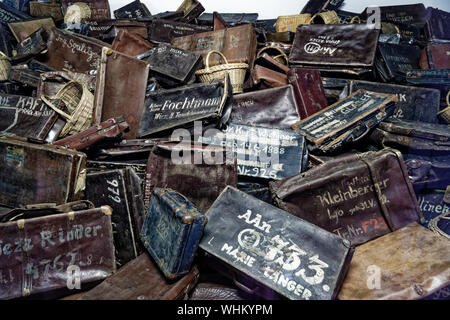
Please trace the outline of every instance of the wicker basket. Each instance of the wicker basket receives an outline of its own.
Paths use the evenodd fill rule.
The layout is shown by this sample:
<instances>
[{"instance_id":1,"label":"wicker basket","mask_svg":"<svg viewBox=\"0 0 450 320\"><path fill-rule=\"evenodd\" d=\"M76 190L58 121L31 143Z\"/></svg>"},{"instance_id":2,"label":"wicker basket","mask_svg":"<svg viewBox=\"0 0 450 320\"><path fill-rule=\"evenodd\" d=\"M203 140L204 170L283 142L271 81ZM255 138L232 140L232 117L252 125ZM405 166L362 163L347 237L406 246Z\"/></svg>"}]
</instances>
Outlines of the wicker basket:
<instances>
[{"instance_id":1,"label":"wicker basket","mask_svg":"<svg viewBox=\"0 0 450 320\"><path fill-rule=\"evenodd\" d=\"M257 58L261 56L263 52L270 50L276 51L281 54L279 54L272 57L273 58L279 62L285 65L288 65L288 58L286 54L279 48L272 46L267 46L263 48L257 53Z\"/></svg>"},{"instance_id":2,"label":"wicker basket","mask_svg":"<svg viewBox=\"0 0 450 320\"><path fill-rule=\"evenodd\" d=\"M296 30L299 25L310 24L311 16L311 14L307 13L306 14L302 14L285 16L279 16L276 23L276 32L285 32L289 31L292 32L296 32Z\"/></svg>"},{"instance_id":3,"label":"wicker basket","mask_svg":"<svg viewBox=\"0 0 450 320\"><path fill-rule=\"evenodd\" d=\"M221 52L217 51L211 51L207 54L206 61L206 68L199 70L195 73L199 78L202 83L212 82L213 80L222 79L225 77L225 73L228 73L230 78L230 82L232 86L233 94L242 93L243 91L243 85L245 78L247 70L249 67L249 65L244 63L228 63L227 59ZM209 59L212 54L217 54L221 56L225 64L217 65L209 68Z\"/></svg>"},{"instance_id":4,"label":"wicker basket","mask_svg":"<svg viewBox=\"0 0 450 320\"><path fill-rule=\"evenodd\" d=\"M450 91L449 91L446 98L447 105L448 107L438 113L438 117L439 116L443 119L449 124L450 124Z\"/></svg>"},{"instance_id":5,"label":"wicker basket","mask_svg":"<svg viewBox=\"0 0 450 320\"><path fill-rule=\"evenodd\" d=\"M4 53L0 51L0 81L4 81L8 80L9 73L11 68L11 65L9 57L4 54Z\"/></svg>"},{"instance_id":6,"label":"wicker basket","mask_svg":"<svg viewBox=\"0 0 450 320\"><path fill-rule=\"evenodd\" d=\"M324 12L318 13L312 17L310 23L313 24L339 24L340 22L339 17L335 11L328 11Z\"/></svg>"},{"instance_id":7,"label":"wicker basket","mask_svg":"<svg viewBox=\"0 0 450 320\"><path fill-rule=\"evenodd\" d=\"M75 81L69 81L64 87L60 89L56 95L49 99L59 99L64 102L70 114L68 114L54 106L45 96L41 96L41 99L56 112L66 119L67 122L60 135L62 137L69 135L73 135L88 129L91 126L93 110L94 96L88 89L85 83Z\"/></svg>"},{"instance_id":8,"label":"wicker basket","mask_svg":"<svg viewBox=\"0 0 450 320\"><path fill-rule=\"evenodd\" d=\"M357 24L361 24L361 20L359 16L355 16L351 19L350 24L354 24L356 22Z\"/></svg>"}]
</instances>

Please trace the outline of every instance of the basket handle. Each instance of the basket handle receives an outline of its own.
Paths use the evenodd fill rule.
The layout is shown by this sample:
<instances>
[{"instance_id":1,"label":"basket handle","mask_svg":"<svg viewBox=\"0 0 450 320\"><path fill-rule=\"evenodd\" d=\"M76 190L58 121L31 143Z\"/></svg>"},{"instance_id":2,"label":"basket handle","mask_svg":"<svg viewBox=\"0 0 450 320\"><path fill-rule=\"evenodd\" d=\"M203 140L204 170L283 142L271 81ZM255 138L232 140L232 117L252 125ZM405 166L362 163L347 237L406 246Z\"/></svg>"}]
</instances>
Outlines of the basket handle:
<instances>
[{"instance_id":1,"label":"basket handle","mask_svg":"<svg viewBox=\"0 0 450 320\"><path fill-rule=\"evenodd\" d=\"M216 54L220 55L224 61L226 65L227 63L228 65L228 62L226 58L221 52L214 50L209 52L208 53L206 59L206 68L208 71L209 67L209 60L211 55L215 53Z\"/></svg>"},{"instance_id":2,"label":"basket handle","mask_svg":"<svg viewBox=\"0 0 450 320\"><path fill-rule=\"evenodd\" d=\"M279 51L280 53L280 55L284 56L282 57L287 57L286 55L281 49L274 46L267 46L263 48L257 53L257 58L259 58L262 54L265 51L269 49L273 49Z\"/></svg>"},{"instance_id":3,"label":"basket handle","mask_svg":"<svg viewBox=\"0 0 450 320\"><path fill-rule=\"evenodd\" d=\"M354 24L357 19L358 22L356 23L360 24L361 22L361 18L360 20L359 16L355 16L351 19L350 24Z\"/></svg>"},{"instance_id":4,"label":"basket handle","mask_svg":"<svg viewBox=\"0 0 450 320\"><path fill-rule=\"evenodd\" d=\"M449 108L450 106L450 91L448 91L448 93L446 97L446 101Z\"/></svg>"},{"instance_id":5,"label":"basket handle","mask_svg":"<svg viewBox=\"0 0 450 320\"><path fill-rule=\"evenodd\" d=\"M40 96L41 100L42 100L51 108L56 112L66 119L70 121L72 120L72 117L66 113L59 109L43 95Z\"/></svg>"}]
</instances>

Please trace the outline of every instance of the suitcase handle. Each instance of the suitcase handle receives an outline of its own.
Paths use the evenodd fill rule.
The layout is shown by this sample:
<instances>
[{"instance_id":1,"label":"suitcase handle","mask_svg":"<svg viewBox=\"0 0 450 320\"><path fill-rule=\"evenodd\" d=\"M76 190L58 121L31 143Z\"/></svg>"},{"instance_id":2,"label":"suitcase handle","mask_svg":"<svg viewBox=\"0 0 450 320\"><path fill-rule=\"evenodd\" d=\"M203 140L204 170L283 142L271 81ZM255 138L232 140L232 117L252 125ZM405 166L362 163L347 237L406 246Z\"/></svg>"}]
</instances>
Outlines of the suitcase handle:
<instances>
[{"instance_id":1,"label":"suitcase handle","mask_svg":"<svg viewBox=\"0 0 450 320\"><path fill-rule=\"evenodd\" d=\"M236 279L236 276L237 275L233 274L233 281L236 286L241 290L251 295L254 295L256 290L257 289L251 289L241 283Z\"/></svg>"}]
</instances>

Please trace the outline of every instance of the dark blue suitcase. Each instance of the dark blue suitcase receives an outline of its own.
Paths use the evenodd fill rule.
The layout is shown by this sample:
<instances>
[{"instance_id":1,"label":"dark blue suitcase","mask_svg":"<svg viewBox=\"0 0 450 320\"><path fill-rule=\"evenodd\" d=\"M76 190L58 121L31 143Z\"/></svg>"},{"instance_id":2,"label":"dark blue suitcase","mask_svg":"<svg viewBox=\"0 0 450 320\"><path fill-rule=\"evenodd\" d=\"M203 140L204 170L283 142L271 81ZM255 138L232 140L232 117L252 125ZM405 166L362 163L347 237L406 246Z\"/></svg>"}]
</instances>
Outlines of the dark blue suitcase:
<instances>
[{"instance_id":1,"label":"dark blue suitcase","mask_svg":"<svg viewBox=\"0 0 450 320\"><path fill-rule=\"evenodd\" d=\"M167 279L175 279L189 273L199 242L203 234L204 227L207 222L206 216L192 205L188 199L179 193L170 189L155 188L141 233L141 239L145 247L156 262Z\"/></svg>"}]
</instances>

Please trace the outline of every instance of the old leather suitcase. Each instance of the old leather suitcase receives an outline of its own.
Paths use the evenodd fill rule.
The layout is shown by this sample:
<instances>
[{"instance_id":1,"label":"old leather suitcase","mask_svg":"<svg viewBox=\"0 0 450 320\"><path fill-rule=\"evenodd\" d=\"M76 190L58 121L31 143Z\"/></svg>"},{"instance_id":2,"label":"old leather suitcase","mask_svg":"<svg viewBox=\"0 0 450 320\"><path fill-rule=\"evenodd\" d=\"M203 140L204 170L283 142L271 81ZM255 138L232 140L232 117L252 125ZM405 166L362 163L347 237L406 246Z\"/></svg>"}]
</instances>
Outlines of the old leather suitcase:
<instances>
[{"instance_id":1,"label":"old leather suitcase","mask_svg":"<svg viewBox=\"0 0 450 320\"><path fill-rule=\"evenodd\" d=\"M60 3L45 2L37 1L31 1L30 4L30 15L34 17L51 17L56 21L60 21L64 19L64 17L62 13L62 8Z\"/></svg>"},{"instance_id":2,"label":"old leather suitcase","mask_svg":"<svg viewBox=\"0 0 450 320\"><path fill-rule=\"evenodd\" d=\"M226 128L220 133L213 135L209 135L201 138L201 142L212 145L224 146L233 151L237 158L237 163L238 175L252 177L268 179L281 179L301 173L305 162L307 162L307 155L306 142L303 136L297 134L291 130L283 130L275 128L268 128L246 125L232 123L228 123Z\"/></svg>"},{"instance_id":3,"label":"old leather suitcase","mask_svg":"<svg viewBox=\"0 0 450 320\"><path fill-rule=\"evenodd\" d=\"M86 181L86 199L90 200L97 206L101 204L110 206L114 210L111 218L113 226L116 263L119 268L139 256L144 251L140 240L140 231L143 225L145 214L142 193L140 186L140 180L130 167L125 169L109 170L91 173L87 174Z\"/></svg>"},{"instance_id":4,"label":"old leather suitcase","mask_svg":"<svg viewBox=\"0 0 450 320\"><path fill-rule=\"evenodd\" d=\"M393 114L395 109L395 102L399 101L396 95L372 92L364 90L358 90L344 99L297 123L292 126L295 131L305 135L308 140L317 146L318 151L327 152L334 151L352 142L356 142L368 134L377 124Z\"/></svg>"},{"instance_id":5,"label":"old leather suitcase","mask_svg":"<svg viewBox=\"0 0 450 320\"><path fill-rule=\"evenodd\" d=\"M416 4L400 5L388 6L384 6L380 7L381 20L394 23L403 23L421 26L425 23L426 13L425 7L421 2Z\"/></svg>"},{"instance_id":6,"label":"old leather suitcase","mask_svg":"<svg viewBox=\"0 0 450 320\"><path fill-rule=\"evenodd\" d=\"M104 141L99 143L87 151L90 159L110 161L110 160L119 161L144 161L145 164L154 146L160 143L168 142L170 139L124 139L119 141L113 140Z\"/></svg>"},{"instance_id":7,"label":"old leather suitcase","mask_svg":"<svg viewBox=\"0 0 450 320\"><path fill-rule=\"evenodd\" d=\"M96 70L101 56L102 48L109 45L101 42L93 38L84 37L68 31L55 28L51 30L47 44L48 50L46 57L42 59L43 63L52 68L61 71L65 69L81 73L88 73L92 70Z\"/></svg>"},{"instance_id":8,"label":"old leather suitcase","mask_svg":"<svg viewBox=\"0 0 450 320\"><path fill-rule=\"evenodd\" d=\"M450 186L450 165L449 161L441 161L432 158L427 160L413 154L408 154L404 157L409 159L405 161L405 162L411 182L416 192L433 189L446 189L449 184Z\"/></svg>"},{"instance_id":9,"label":"old leather suitcase","mask_svg":"<svg viewBox=\"0 0 450 320\"><path fill-rule=\"evenodd\" d=\"M253 86L255 86L259 89L266 89L279 87L288 85L288 79L286 74L278 72L260 65L255 65L251 72L251 77L253 82Z\"/></svg>"},{"instance_id":10,"label":"old leather suitcase","mask_svg":"<svg viewBox=\"0 0 450 320\"><path fill-rule=\"evenodd\" d=\"M129 168L134 171L141 181L145 181L146 165L147 164L134 161L121 161L119 160L115 161L101 161L87 160L87 172L92 173L102 171L112 170L125 169ZM141 190L144 190L144 186L142 186Z\"/></svg>"},{"instance_id":11,"label":"old leather suitcase","mask_svg":"<svg viewBox=\"0 0 450 320\"><path fill-rule=\"evenodd\" d=\"M195 0L184 0L180 6L178 7L177 11L181 11L183 12L183 16L180 20L180 21L189 23L200 16L205 10L201 3L199 1Z\"/></svg>"},{"instance_id":12,"label":"old leather suitcase","mask_svg":"<svg viewBox=\"0 0 450 320\"><path fill-rule=\"evenodd\" d=\"M145 97L149 68L148 63L139 60L127 55L112 50L106 47L102 49L100 65L97 74L97 81L95 93L93 122L97 124L114 117L123 116L125 120L130 126L130 131L123 136L127 139L135 139L138 129L144 107ZM117 79L127 79L127 81L117 81Z\"/></svg>"},{"instance_id":13,"label":"old leather suitcase","mask_svg":"<svg viewBox=\"0 0 450 320\"><path fill-rule=\"evenodd\" d=\"M145 23L140 22L133 20L101 19L103 20L83 19L82 23L89 26L88 35L89 37L93 37L103 41L112 42L114 38L118 33L119 30L124 29L127 31L140 36L145 39L149 38L147 28Z\"/></svg>"},{"instance_id":14,"label":"old leather suitcase","mask_svg":"<svg viewBox=\"0 0 450 320\"><path fill-rule=\"evenodd\" d=\"M380 31L371 25L361 24L352 24L350 25L300 25L297 30L289 60L290 65L333 71L353 75L363 75L366 73L370 73L374 66L376 50Z\"/></svg>"},{"instance_id":15,"label":"old leather suitcase","mask_svg":"<svg viewBox=\"0 0 450 320\"><path fill-rule=\"evenodd\" d=\"M450 24L449 20L450 18L450 13L445 11L434 8L429 7L427 10L427 20L425 28L425 33L428 39L433 42L442 42L444 43L450 41L450 34L449 36Z\"/></svg>"},{"instance_id":16,"label":"old leather suitcase","mask_svg":"<svg viewBox=\"0 0 450 320\"><path fill-rule=\"evenodd\" d=\"M198 280L200 274L198 269L195 266L190 273L174 283L169 283L160 272L156 264L146 252L123 267L115 274L104 281L98 286L81 296L78 300L183 300L195 286Z\"/></svg>"},{"instance_id":17,"label":"old leather suitcase","mask_svg":"<svg viewBox=\"0 0 450 320\"><path fill-rule=\"evenodd\" d=\"M2 280L0 284L0 299L9 299L44 293L58 289L67 289L69 284L75 282L71 278L78 268L82 288L89 283L102 280L116 271L112 238L111 216L112 212L108 205L104 207L58 214L41 213L36 215L29 212L21 215L19 219L0 223L0 231L3 241L2 245L3 253L0 257L0 262L2 266Z\"/></svg>"},{"instance_id":18,"label":"old leather suitcase","mask_svg":"<svg viewBox=\"0 0 450 320\"><path fill-rule=\"evenodd\" d=\"M112 118L96 126L90 128L84 131L66 138L57 141L52 144L62 146L76 150L81 150L86 148L98 142L108 138L119 138L130 128L122 116L116 118Z\"/></svg>"},{"instance_id":19,"label":"old leather suitcase","mask_svg":"<svg viewBox=\"0 0 450 320\"><path fill-rule=\"evenodd\" d=\"M450 131L448 125L431 124L427 123L413 121L393 119L388 122L382 122L370 135L368 139L380 148L387 147L394 148L402 152L407 159L421 159L436 162L445 162L450 163L448 158L450 153Z\"/></svg>"},{"instance_id":20,"label":"old leather suitcase","mask_svg":"<svg viewBox=\"0 0 450 320\"><path fill-rule=\"evenodd\" d=\"M300 68L291 68L288 73L288 81L293 87L301 120L304 119L318 112L328 106L328 103L325 94L321 77L319 72L315 70Z\"/></svg>"},{"instance_id":21,"label":"old leather suitcase","mask_svg":"<svg viewBox=\"0 0 450 320\"><path fill-rule=\"evenodd\" d=\"M57 113L50 108L41 100L26 96L0 94L0 131L14 134L23 137L42 141L46 139L59 117Z\"/></svg>"},{"instance_id":22,"label":"old leather suitcase","mask_svg":"<svg viewBox=\"0 0 450 320\"><path fill-rule=\"evenodd\" d=\"M147 250L153 258L166 278L172 280L177 279L189 273L205 226L208 220L203 213L199 210L183 195L171 189L165 188L156 188L153 193L140 236L142 242Z\"/></svg>"},{"instance_id":23,"label":"old leather suitcase","mask_svg":"<svg viewBox=\"0 0 450 320\"><path fill-rule=\"evenodd\" d=\"M207 26L202 26L191 24L162 19L157 19L152 21L151 25L149 27L149 35L148 37L150 41L158 43L166 43L170 44L173 38L181 37L191 35L197 33L201 33L213 30L212 28Z\"/></svg>"},{"instance_id":24,"label":"old leather suitcase","mask_svg":"<svg viewBox=\"0 0 450 320\"><path fill-rule=\"evenodd\" d=\"M404 76L407 71L415 69L419 69L419 60L421 55L421 51L419 47L406 44L401 44L379 43L378 48L379 53L376 64L377 70L379 75L384 82L394 81L399 82L405 82Z\"/></svg>"},{"instance_id":25,"label":"old leather suitcase","mask_svg":"<svg viewBox=\"0 0 450 320\"><path fill-rule=\"evenodd\" d=\"M390 94L396 94L398 99L396 106L397 109L393 117L398 119L411 120L432 123L440 123L437 114L440 109L440 90L423 88L416 88L409 86L402 86L398 85L377 83L355 80L351 80L349 83L349 93L362 89L365 90Z\"/></svg>"},{"instance_id":26,"label":"old leather suitcase","mask_svg":"<svg viewBox=\"0 0 450 320\"><path fill-rule=\"evenodd\" d=\"M145 4L140 2L140 0L135 0L122 7L118 9L113 12L115 18L118 19L134 19L147 17L151 16L151 13Z\"/></svg>"},{"instance_id":27,"label":"old leather suitcase","mask_svg":"<svg viewBox=\"0 0 450 320\"><path fill-rule=\"evenodd\" d=\"M80 199L85 185L85 172L86 155L82 153L56 146L35 144L24 141L18 137L7 137L3 135L0 139L0 158L2 170L0 172L0 203L11 207L39 203L53 203L60 204Z\"/></svg>"},{"instance_id":28,"label":"old leather suitcase","mask_svg":"<svg viewBox=\"0 0 450 320\"><path fill-rule=\"evenodd\" d=\"M412 223L404 228L363 245L357 248L351 263L349 271L338 297L341 300L416 300L425 298L450 284L450 261L449 240L439 236L421 226L416 223Z\"/></svg>"},{"instance_id":29,"label":"old leather suitcase","mask_svg":"<svg viewBox=\"0 0 450 320\"><path fill-rule=\"evenodd\" d=\"M429 43L425 49L424 48L426 55L428 64L430 69L450 69L450 44L437 44ZM450 31L450 26L449 29Z\"/></svg>"},{"instance_id":30,"label":"old leather suitcase","mask_svg":"<svg viewBox=\"0 0 450 320\"><path fill-rule=\"evenodd\" d=\"M442 233L441 235L450 239L450 222L448 218L450 215L450 202L448 198L450 190L447 186L447 189L434 189L428 190L416 191L419 206L423 214L424 218L423 226L436 232L436 227L438 227Z\"/></svg>"},{"instance_id":31,"label":"old leather suitcase","mask_svg":"<svg viewBox=\"0 0 450 320\"><path fill-rule=\"evenodd\" d=\"M191 128L195 121L202 121L203 124L210 124L215 127L221 122L226 122L230 111L231 105L229 101L232 97L229 77L226 73L224 80L215 80L209 83L195 84L168 90L161 90L153 92L147 95L145 106L137 135L138 138L142 138L157 134L163 134L168 130L181 127Z\"/></svg>"},{"instance_id":32,"label":"old leather suitcase","mask_svg":"<svg viewBox=\"0 0 450 320\"><path fill-rule=\"evenodd\" d=\"M104 19L110 19L111 17L109 2L108 0L61 0L62 9L65 16L68 8L74 4L78 2L85 3L89 6L90 10L90 18L99 20Z\"/></svg>"},{"instance_id":33,"label":"old leather suitcase","mask_svg":"<svg viewBox=\"0 0 450 320\"><path fill-rule=\"evenodd\" d=\"M281 87L273 88L235 95L233 97L231 118L233 122L244 124L260 126L273 127L281 129L288 129L301 119L294 93L293 87L289 85Z\"/></svg>"},{"instance_id":34,"label":"old leather suitcase","mask_svg":"<svg viewBox=\"0 0 450 320\"><path fill-rule=\"evenodd\" d=\"M406 73L406 82L411 85L430 88L435 88L441 91L441 106L447 107L446 98L450 89L450 69L434 70L411 70Z\"/></svg>"},{"instance_id":35,"label":"old leather suitcase","mask_svg":"<svg viewBox=\"0 0 450 320\"><path fill-rule=\"evenodd\" d=\"M245 24L253 24L257 21L259 14L257 13L219 13L227 25L232 26L240 25ZM201 24L212 25L213 23L214 13L204 13L199 17L197 19L198 23Z\"/></svg>"},{"instance_id":36,"label":"old leather suitcase","mask_svg":"<svg viewBox=\"0 0 450 320\"><path fill-rule=\"evenodd\" d=\"M205 228L204 236L200 243L200 248L229 266L230 270L235 273L235 282L239 288L245 288L241 283L236 281L238 274L244 274L253 279L253 285L260 288L267 287L287 298L299 300L326 300L333 299L338 292L346 272L351 251L349 242L292 215L231 187L227 187L222 193L207 213L208 223ZM257 288L247 288L246 291L253 291L258 294Z\"/></svg>"},{"instance_id":37,"label":"old leather suitcase","mask_svg":"<svg viewBox=\"0 0 450 320\"><path fill-rule=\"evenodd\" d=\"M203 58L198 54L178 48L172 46L167 44L159 44L156 48L149 53L149 57L145 59L150 64L150 74L162 85L172 87L184 84L192 83L195 81L195 77L194 73L203 66Z\"/></svg>"},{"instance_id":38,"label":"old leather suitcase","mask_svg":"<svg viewBox=\"0 0 450 320\"><path fill-rule=\"evenodd\" d=\"M6 23L4 23L0 21L0 51L2 52L9 57L13 57L13 50L15 50L15 46L17 45L17 42L11 32ZM1 14L1 6L0 8L0 16Z\"/></svg>"},{"instance_id":39,"label":"old leather suitcase","mask_svg":"<svg viewBox=\"0 0 450 320\"><path fill-rule=\"evenodd\" d=\"M48 36L47 32L42 28L40 28L32 34L17 45L16 49L17 53L13 58L13 63L25 61L33 57L34 56L39 54L47 48L46 41L47 43Z\"/></svg>"},{"instance_id":40,"label":"old leather suitcase","mask_svg":"<svg viewBox=\"0 0 450 320\"><path fill-rule=\"evenodd\" d=\"M34 19L30 20L13 22L9 22L8 25L12 33L18 42L20 42L24 40L37 30L42 27L49 33L51 32L52 28L54 28L55 24L52 18L44 18L40 19Z\"/></svg>"},{"instance_id":41,"label":"old leather suitcase","mask_svg":"<svg viewBox=\"0 0 450 320\"><path fill-rule=\"evenodd\" d=\"M309 13L313 15L321 11L334 10L338 9L342 4L345 1L341 0L308 0L308 1L304 7L302 8L301 13Z\"/></svg>"},{"instance_id":42,"label":"old leather suitcase","mask_svg":"<svg viewBox=\"0 0 450 320\"><path fill-rule=\"evenodd\" d=\"M393 149L385 149L377 153L372 152L351 156L345 162L341 159L332 160L305 173L291 177L281 181L270 182L270 187L275 201L279 207L301 218L311 222L350 241L354 245L358 245L403 227L412 222L419 221L423 218L416 199L413 188L409 180L407 171L400 152Z\"/></svg>"},{"instance_id":43,"label":"old leather suitcase","mask_svg":"<svg viewBox=\"0 0 450 320\"><path fill-rule=\"evenodd\" d=\"M8 80L12 82L20 83L22 85L26 87L28 86L33 88L37 88L39 81L39 73L35 71L23 67L19 65L17 66L12 66L8 75Z\"/></svg>"},{"instance_id":44,"label":"old leather suitcase","mask_svg":"<svg viewBox=\"0 0 450 320\"><path fill-rule=\"evenodd\" d=\"M116 51L132 56L135 56L143 53L153 48L155 46L146 40L139 36L122 29L114 39L111 48Z\"/></svg>"},{"instance_id":45,"label":"old leather suitcase","mask_svg":"<svg viewBox=\"0 0 450 320\"><path fill-rule=\"evenodd\" d=\"M29 15L22 11L16 9L16 8L9 5L3 2L0 2L0 21L6 23L31 19Z\"/></svg>"},{"instance_id":46,"label":"old leather suitcase","mask_svg":"<svg viewBox=\"0 0 450 320\"><path fill-rule=\"evenodd\" d=\"M184 195L199 209L205 213L227 185L237 186L237 168L235 156L227 154L227 150L222 147L207 146L186 144L167 143L156 145L148 158L145 183L145 191L144 202L147 207L155 188L170 188ZM172 156L175 151L179 156L182 151L182 157L186 160L181 163L174 161ZM203 161L194 161L199 158ZM214 156L210 153L214 151Z\"/></svg>"},{"instance_id":47,"label":"old leather suitcase","mask_svg":"<svg viewBox=\"0 0 450 320\"><path fill-rule=\"evenodd\" d=\"M257 44L255 31L253 25L247 24L240 26L217 31L213 31L175 38L171 42L171 44L182 49L189 50L202 55L204 59L206 59L206 55L213 50L219 51L225 55L229 63L245 63L252 67L256 56L256 46ZM210 60L210 66L214 66L220 64L220 57L215 57Z\"/></svg>"}]
</instances>

